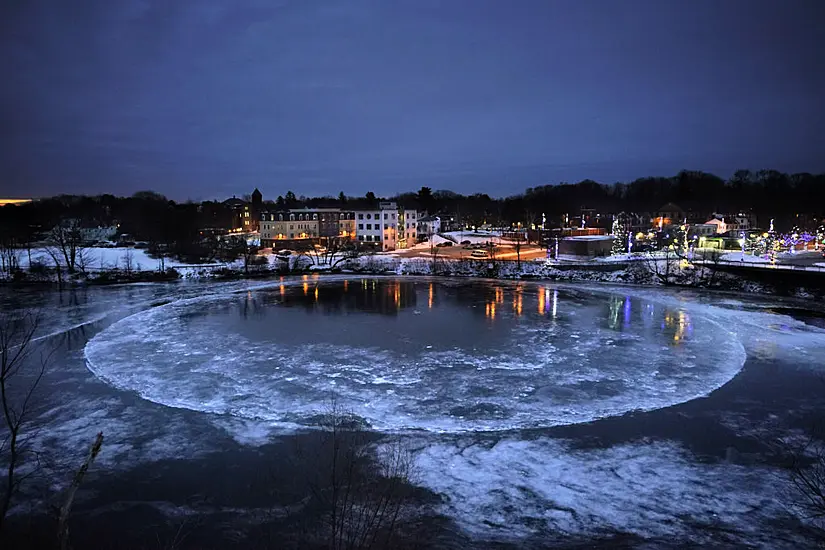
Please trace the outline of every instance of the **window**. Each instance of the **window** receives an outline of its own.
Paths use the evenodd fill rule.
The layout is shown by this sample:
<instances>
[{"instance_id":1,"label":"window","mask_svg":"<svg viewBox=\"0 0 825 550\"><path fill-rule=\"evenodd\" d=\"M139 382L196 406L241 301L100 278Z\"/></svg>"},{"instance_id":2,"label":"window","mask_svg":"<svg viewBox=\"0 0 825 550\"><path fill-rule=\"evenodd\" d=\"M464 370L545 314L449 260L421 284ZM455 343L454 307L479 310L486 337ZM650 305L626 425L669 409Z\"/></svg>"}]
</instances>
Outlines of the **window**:
<instances>
[{"instance_id":1,"label":"window","mask_svg":"<svg viewBox=\"0 0 825 550\"><path fill-rule=\"evenodd\" d=\"M294 230L294 225L291 224L290 226L290 230Z\"/></svg>"},{"instance_id":2,"label":"window","mask_svg":"<svg viewBox=\"0 0 825 550\"><path fill-rule=\"evenodd\" d=\"M395 223L391 224L392 229L395 229L396 227Z\"/></svg>"},{"instance_id":3,"label":"window","mask_svg":"<svg viewBox=\"0 0 825 550\"><path fill-rule=\"evenodd\" d=\"M363 230L364 228L364 224L359 224L358 227L359 230Z\"/></svg>"},{"instance_id":4,"label":"window","mask_svg":"<svg viewBox=\"0 0 825 550\"><path fill-rule=\"evenodd\" d=\"M290 239L293 239L294 237L294 233L290 233Z\"/></svg>"},{"instance_id":5,"label":"window","mask_svg":"<svg viewBox=\"0 0 825 550\"><path fill-rule=\"evenodd\" d=\"M358 239L359 241L363 241L364 240L364 236L362 235L358 235Z\"/></svg>"},{"instance_id":6,"label":"window","mask_svg":"<svg viewBox=\"0 0 825 550\"><path fill-rule=\"evenodd\" d=\"M278 217L279 221L283 221L283 214L279 214Z\"/></svg>"},{"instance_id":7,"label":"window","mask_svg":"<svg viewBox=\"0 0 825 550\"><path fill-rule=\"evenodd\" d=\"M388 219L388 213L384 213L384 218L385 220Z\"/></svg>"},{"instance_id":8,"label":"window","mask_svg":"<svg viewBox=\"0 0 825 550\"><path fill-rule=\"evenodd\" d=\"M372 241L372 237L371 235L367 235L366 238L366 240L371 242Z\"/></svg>"},{"instance_id":9,"label":"window","mask_svg":"<svg viewBox=\"0 0 825 550\"><path fill-rule=\"evenodd\" d=\"M358 215L358 219L361 220L364 218L364 215L360 213Z\"/></svg>"},{"instance_id":10,"label":"window","mask_svg":"<svg viewBox=\"0 0 825 550\"><path fill-rule=\"evenodd\" d=\"M394 220L396 216L394 213L391 215L392 220L393 219Z\"/></svg>"},{"instance_id":11,"label":"window","mask_svg":"<svg viewBox=\"0 0 825 550\"><path fill-rule=\"evenodd\" d=\"M366 217L367 219L371 219L371 214L368 213L367 215L366 213Z\"/></svg>"},{"instance_id":12,"label":"window","mask_svg":"<svg viewBox=\"0 0 825 550\"><path fill-rule=\"evenodd\" d=\"M291 221L295 221L295 216L294 214L290 214L289 216L289 220Z\"/></svg>"},{"instance_id":13,"label":"window","mask_svg":"<svg viewBox=\"0 0 825 550\"><path fill-rule=\"evenodd\" d=\"M409 229L410 228L410 224L408 223L406 223L406 229Z\"/></svg>"},{"instance_id":14,"label":"window","mask_svg":"<svg viewBox=\"0 0 825 550\"><path fill-rule=\"evenodd\" d=\"M366 226L367 230L371 230L372 228L372 224L367 224Z\"/></svg>"},{"instance_id":15,"label":"window","mask_svg":"<svg viewBox=\"0 0 825 550\"><path fill-rule=\"evenodd\" d=\"M311 219L315 220L318 220L318 214L316 213L317 214L313 214L313 218Z\"/></svg>"}]
</instances>

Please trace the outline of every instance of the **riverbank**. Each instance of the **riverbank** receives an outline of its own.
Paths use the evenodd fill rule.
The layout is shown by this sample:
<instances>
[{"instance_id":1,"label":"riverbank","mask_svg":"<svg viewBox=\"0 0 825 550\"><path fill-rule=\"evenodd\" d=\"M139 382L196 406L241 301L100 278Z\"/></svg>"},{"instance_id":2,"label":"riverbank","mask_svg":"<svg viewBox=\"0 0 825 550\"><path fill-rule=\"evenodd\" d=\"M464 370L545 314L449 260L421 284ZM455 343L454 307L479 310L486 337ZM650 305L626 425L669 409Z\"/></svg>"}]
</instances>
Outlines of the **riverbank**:
<instances>
[{"instance_id":1,"label":"riverbank","mask_svg":"<svg viewBox=\"0 0 825 550\"><path fill-rule=\"evenodd\" d=\"M763 267L729 265L722 262L692 262L672 256L642 256L610 262L570 262L494 260L400 257L394 254L367 254L345 259L334 266L316 264L312 256L294 255L284 261L273 254L255 256L251 261L237 260L233 262L193 265L180 264L169 260L154 267L147 262L106 261L103 256L96 268L89 266L70 274L36 261L0 278L0 284L16 286L27 285L54 285L66 287L183 280L223 281L318 273L350 273L372 275L436 276L528 280L536 279L564 282L616 283L660 287L677 287L808 298L825 296L825 272L807 273ZM107 248L104 256L113 258L119 254L127 257L130 252Z\"/></svg>"}]
</instances>

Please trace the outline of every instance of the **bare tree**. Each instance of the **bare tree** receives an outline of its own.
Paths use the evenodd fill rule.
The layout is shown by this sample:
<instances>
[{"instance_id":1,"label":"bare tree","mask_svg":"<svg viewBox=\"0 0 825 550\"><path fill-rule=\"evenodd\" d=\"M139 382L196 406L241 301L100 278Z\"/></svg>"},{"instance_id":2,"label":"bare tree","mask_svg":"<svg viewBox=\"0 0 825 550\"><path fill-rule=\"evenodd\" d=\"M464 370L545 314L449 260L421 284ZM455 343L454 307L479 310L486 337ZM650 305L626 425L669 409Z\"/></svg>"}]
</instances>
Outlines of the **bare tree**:
<instances>
[{"instance_id":1,"label":"bare tree","mask_svg":"<svg viewBox=\"0 0 825 550\"><path fill-rule=\"evenodd\" d=\"M76 473L68 490L65 502L60 509L58 521L58 543L60 550L68 550L69 546L69 529L68 520L75 495L87 472L90 467L99 453L103 442L103 433L99 432L90 450L90 454Z\"/></svg>"},{"instance_id":2,"label":"bare tree","mask_svg":"<svg viewBox=\"0 0 825 550\"><path fill-rule=\"evenodd\" d=\"M90 250L85 248L81 249L78 249L76 255L76 264L77 268L82 274L87 275L87 271L90 266L92 262L92 259Z\"/></svg>"},{"instance_id":3,"label":"bare tree","mask_svg":"<svg viewBox=\"0 0 825 550\"><path fill-rule=\"evenodd\" d=\"M432 243L432 239L431 237L430 242L431 269L430 270L433 275L438 274L438 259L440 248L436 246Z\"/></svg>"},{"instance_id":4,"label":"bare tree","mask_svg":"<svg viewBox=\"0 0 825 550\"><path fill-rule=\"evenodd\" d=\"M307 243L297 249L299 255L308 258L311 265L333 269L344 262L358 258L360 256L360 252L354 244L335 238L331 238L327 240L326 248L311 243Z\"/></svg>"},{"instance_id":5,"label":"bare tree","mask_svg":"<svg viewBox=\"0 0 825 550\"><path fill-rule=\"evenodd\" d=\"M59 286L63 288L63 267L60 256L59 250L53 247L46 247L46 252L51 259L54 265L55 273L57 277Z\"/></svg>"},{"instance_id":6,"label":"bare tree","mask_svg":"<svg viewBox=\"0 0 825 550\"><path fill-rule=\"evenodd\" d=\"M55 262L61 258L69 274L74 273L77 267L78 255L82 253L83 249L82 233L79 221L75 219L68 219L62 221L49 231L47 237L47 241L51 250L49 253Z\"/></svg>"},{"instance_id":7,"label":"bare tree","mask_svg":"<svg viewBox=\"0 0 825 550\"><path fill-rule=\"evenodd\" d=\"M488 254L490 260L495 260L496 246L496 244L491 240L486 243L486 246Z\"/></svg>"},{"instance_id":8,"label":"bare tree","mask_svg":"<svg viewBox=\"0 0 825 550\"><path fill-rule=\"evenodd\" d=\"M520 272L521 268L521 263L520 254L522 247L525 242L525 234L521 231L516 231L514 238L514 249L517 255L517 268Z\"/></svg>"},{"instance_id":9,"label":"bare tree","mask_svg":"<svg viewBox=\"0 0 825 550\"><path fill-rule=\"evenodd\" d=\"M673 264L678 261L678 258L669 245L662 249L664 256L659 255L655 252L647 253L646 258L646 264L648 269L656 278L659 282L665 285L670 285L674 284L674 278L677 266Z\"/></svg>"},{"instance_id":10,"label":"bare tree","mask_svg":"<svg viewBox=\"0 0 825 550\"><path fill-rule=\"evenodd\" d=\"M134 252L132 248L127 248L121 261L124 271L127 275L131 275L134 269Z\"/></svg>"},{"instance_id":11,"label":"bare tree","mask_svg":"<svg viewBox=\"0 0 825 550\"><path fill-rule=\"evenodd\" d=\"M376 445L360 419L345 409L334 399L323 417L317 468L311 464L312 477L309 481L311 496L324 512L323 521L327 528L329 546L334 550L348 550L390 547L400 516L410 501L413 466L412 454L397 440L381 445Z\"/></svg>"},{"instance_id":12,"label":"bare tree","mask_svg":"<svg viewBox=\"0 0 825 550\"><path fill-rule=\"evenodd\" d=\"M803 513L806 520L810 521L817 530L818 536L825 542L825 445L820 441L811 439L803 448L797 450L791 454L790 479L796 498L796 504Z\"/></svg>"},{"instance_id":13,"label":"bare tree","mask_svg":"<svg viewBox=\"0 0 825 550\"><path fill-rule=\"evenodd\" d=\"M20 268L20 253L13 239L4 238L0 238L0 272L4 273L8 276L10 276Z\"/></svg>"},{"instance_id":14,"label":"bare tree","mask_svg":"<svg viewBox=\"0 0 825 550\"><path fill-rule=\"evenodd\" d=\"M14 498L24 481L36 471L36 467L27 467L24 474L21 470L31 456L37 462L37 456L30 447L30 438L26 432L32 397L45 372L47 358L41 355L39 366L31 369L27 368L35 350L33 338L39 323L39 316L33 312L26 312L22 314L0 313L0 406L2 406L2 426L4 434L0 447L0 456L6 465L0 496L0 531Z\"/></svg>"}]
</instances>

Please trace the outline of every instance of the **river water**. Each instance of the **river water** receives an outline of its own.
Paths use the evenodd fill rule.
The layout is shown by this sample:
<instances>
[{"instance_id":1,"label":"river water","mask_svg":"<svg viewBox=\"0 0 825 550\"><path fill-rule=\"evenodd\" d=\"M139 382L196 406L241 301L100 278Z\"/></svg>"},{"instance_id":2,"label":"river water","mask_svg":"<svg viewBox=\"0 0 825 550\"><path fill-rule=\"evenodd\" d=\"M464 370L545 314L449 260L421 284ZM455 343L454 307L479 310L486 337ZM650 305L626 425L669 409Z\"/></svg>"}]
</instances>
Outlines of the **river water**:
<instances>
[{"instance_id":1,"label":"river water","mask_svg":"<svg viewBox=\"0 0 825 550\"><path fill-rule=\"evenodd\" d=\"M37 393L35 444L53 457L43 476L61 486L99 430L105 432L105 445L78 500L76 537L105 537L100 518L109 518L119 532L140 533L139 526L182 517L221 517L225 523L199 527L200 541L241 543L244 524L267 500L254 486L265 466L287 470L284 443L315 430L332 397L377 435L403 438L414 451L418 484L436 497L429 506L445 521L452 540L481 547L493 542L522 546L620 540L629 545L714 544L798 547L807 543L785 475L769 441L803 439L812 418L825 408L817 382L825 362L825 334L816 305L762 298L638 288L493 281L340 276L287 278L263 282L145 284L58 291L1 291L0 304L7 311L39 311L38 346L51 352L48 371ZM39 494L27 493L22 500L34 510L45 505Z\"/></svg>"}]
</instances>

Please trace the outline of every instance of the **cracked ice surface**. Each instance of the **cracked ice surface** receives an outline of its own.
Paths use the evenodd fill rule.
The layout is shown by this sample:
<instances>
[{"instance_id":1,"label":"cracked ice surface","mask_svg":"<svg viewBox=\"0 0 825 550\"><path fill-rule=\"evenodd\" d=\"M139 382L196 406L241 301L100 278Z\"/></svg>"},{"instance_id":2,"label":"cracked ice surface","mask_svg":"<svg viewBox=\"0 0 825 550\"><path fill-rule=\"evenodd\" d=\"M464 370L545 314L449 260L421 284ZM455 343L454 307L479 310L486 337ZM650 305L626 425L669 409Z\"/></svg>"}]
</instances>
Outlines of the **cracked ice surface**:
<instances>
[{"instance_id":1,"label":"cracked ice surface","mask_svg":"<svg viewBox=\"0 0 825 550\"><path fill-rule=\"evenodd\" d=\"M470 293L460 286L418 282L360 279L351 281L306 282L291 286L185 299L132 315L105 329L88 343L85 352L89 368L99 377L118 388L137 392L141 397L163 405L251 420L285 428L314 424L313 418L325 409L332 391L355 413L380 430L420 429L441 432L483 431L552 426L589 421L634 410L658 409L702 396L727 382L739 371L745 357L741 343L728 327L707 315L708 306L693 308L674 299L663 303L655 293L595 292L534 285L476 285Z\"/></svg>"},{"instance_id":2,"label":"cracked ice surface","mask_svg":"<svg viewBox=\"0 0 825 550\"><path fill-rule=\"evenodd\" d=\"M719 531L728 531L740 544L760 545L764 536L769 547L776 547L775 533L766 527L766 522L790 515L778 498L786 489L780 476L766 468L725 464L701 464L679 446L667 441L625 445L593 450L576 450L563 441L541 438L534 440L504 439L494 443L475 443L463 446L440 444L427 447L418 454L418 471L425 485L448 496L443 510L456 518L465 529L477 535L490 538L554 534L581 535L619 531L635 534L649 539L690 540L697 544L710 544Z\"/></svg>"}]
</instances>

